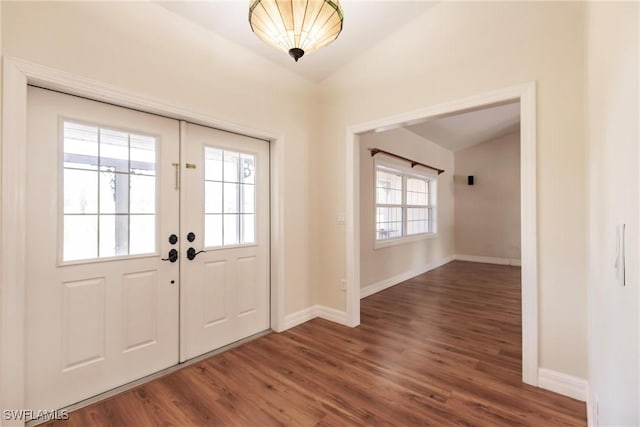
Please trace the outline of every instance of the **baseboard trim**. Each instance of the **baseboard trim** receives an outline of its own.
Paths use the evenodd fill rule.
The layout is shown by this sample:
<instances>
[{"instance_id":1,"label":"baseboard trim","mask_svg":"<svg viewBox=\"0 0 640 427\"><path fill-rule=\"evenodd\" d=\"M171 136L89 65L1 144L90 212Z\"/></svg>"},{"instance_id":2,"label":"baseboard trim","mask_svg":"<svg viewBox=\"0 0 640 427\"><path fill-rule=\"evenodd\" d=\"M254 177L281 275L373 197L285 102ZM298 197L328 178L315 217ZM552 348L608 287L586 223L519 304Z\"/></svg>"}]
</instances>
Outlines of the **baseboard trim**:
<instances>
[{"instance_id":1,"label":"baseboard trim","mask_svg":"<svg viewBox=\"0 0 640 427\"><path fill-rule=\"evenodd\" d=\"M551 391L585 402L587 401L588 393L588 382L584 379L544 368L539 368L538 373L538 387Z\"/></svg>"},{"instance_id":2,"label":"baseboard trim","mask_svg":"<svg viewBox=\"0 0 640 427\"><path fill-rule=\"evenodd\" d=\"M284 328L280 332L292 328L308 321L316 317L315 306L312 306L307 308L291 314L285 316Z\"/></svg>"},{"instance_id":3,"label":"baseboard trim","mask_svg":"<svg viewBox=\"0 0 640 427\"><path fill-rule=\"evenodd\" d=\"M413 269L406 272L364 287L360 289L360 298L362 299L405 281L417 276L425 273L448 263L454 260L453 255L434 262Z\"/></svg>"},{"instance_id":4,"label":"baseboard trim","mask_svg":"<svg viewBox=\"0 0 640 427\"><path fill-rule=\"evenodd\" d=\"M344 325L347 325L347 313L344 311L334 309L326 306L316 305L315 308L316 316L326 320Z\"/></svg>"},{"instance_id":5,"label":"baseboard trim","mask_svg":"<svg viewBox=\"0 0 640 427\"><path fill-rule=\"evenodd\" d=\"M493 264L502 265L521 266L521 260L519 259L506 258L494 257L489 257L469 255L461 255L457 254L452 257L456 260L472 262Z\"/></svg>"},{"instance_id":6,"label":"baseboard trim","mask_svg":"<svg viewBox=\"0 0 640 427\"><path fill-rule=\"evenodd\" d=\"M315 318L320 318L344 325L349 326L347 320L347 312L320 305L315 305L288 315L285 318L284 330L292 328Z\"/></svg>"}]
</instances>

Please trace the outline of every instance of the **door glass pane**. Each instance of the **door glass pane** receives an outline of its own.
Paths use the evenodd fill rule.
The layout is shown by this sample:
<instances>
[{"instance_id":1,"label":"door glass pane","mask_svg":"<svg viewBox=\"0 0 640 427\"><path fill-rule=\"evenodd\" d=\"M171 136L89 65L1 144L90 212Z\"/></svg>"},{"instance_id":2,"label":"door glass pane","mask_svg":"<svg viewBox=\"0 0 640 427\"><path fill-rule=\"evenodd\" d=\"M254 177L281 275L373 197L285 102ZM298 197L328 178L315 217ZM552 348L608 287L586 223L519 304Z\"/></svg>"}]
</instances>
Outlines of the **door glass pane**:
<instances>
[{"instance_id":1,"label":"door glass pane","mask_svg":"<svg viewBox=\"0 0 640 427\"><path fill-rule=\"evenodd\" d=\"M63 145L64 157L64 167L96 170L98 167L98 128L93 126L84 125L78 123L64 122L64 141Z\"/></svg>"},{"instance_id":2,"label":"door glass pane","mask_svg":"<svg viewBox=\"0 0 640 427\"><path fill-rule=\"evenodd\" d=\"M242 201L241 206L241 213L255 213L255 186L251 185L243 184L241 187L241 197Z\"/></svg>"},{"instance_id":3,"label":"door glass pane","mask_svg":"<svg viewBox=\"0 0 640 427\"><path fill-rule=\"evenodd\" d=\"M255 170L256 172L255 163L255 156L247 154L241 154L241 163L242 167L241 174L241 182L251 184L255 184Z\"/></svg>"},{"instance_id":4,"label":"door glass pane","mask_svg":"<svg viewBox=\"0 0 640 427\"><path fill-rule=\"evenodd\" d=\"M239 165L239 153L225 150L224 153L224 182L239 182L239 177L238 173Z\"/></svg>"},{"instance_id":5,"label":"door glass pane","mask_svg":"<svg viewBox=\"0 0 640 427\"><path fill-rule=\"evenodd\" d=\"M64 215L64 222L63 256L65 260L81 260L95 258L97 257L97 215Z\"/></svg>"},{"instance_id":6,"label":"door glass pane","mask_svg":"<svg viewBox=\"0 0 640 427\"><path fill-rule=\"evenodd\" d=\"M224 245L235 245L239 243L238 215L233 214L231 215L223 215L223 231Z\"/></svg>"},{"instance_id":7,"label":"door glass pane","mask_svg":"<svg viewBox=\"0 0 640 427\"><path fill-rule=\"evenodd\" d=\"M127 133L109 129L100 129L100 164L102 167L113 168L114 171L128 173L129 171L129 137Z\"/></svg>"},{"instance_id":8,"label":"door glass pane","mask_svg":"<svg viewBox=\"0 0 640 427\"><path fill-rule=\"evenodd\" d=\"M150 176L132 175L130 177L131 184L130 185L130 205L131 203L130 213L134 214L145 213L155 213L155 199L156 181L155 177Z\"/></svg>"},{"instance_id":9,"label":"door glass pane","mask_svg":"<svg viewBox=\"0 0 640 427\"><path fill-rule=\"evenodd\" d=\"M100 172L100 213L116 213L127 214L129 211L129 175L127 174L108 172Z\"/></svg>"},{"instance_id":10,"label":"door glass pane","mask_svg":"<svg viewBox=\"0 0 640 427\"><path fill-rule=\"evenodd\" d=\"M130 233L130 246L129 251L130 255L137 254L155 253L156 241L155 215L129 215Z\"/></svg>"},{"instance_id":11,"label":"door glass pane","mask_svg":"<svg viewBox=\"0 0 640 427\"><path fill-rule=\"evenodd\" d=\"M156 252L156 169L156 139L150 136L64 121L63 153L63 230L64 237L62 255L64 261L139 254Z\"/></svg>"},{"instance_id":12,"label":"door glass pane","mask_svg":"<svg viewBox=\"0 0 640 427\"><path fill-rule=\"evenodd\" d=\"M241 235L242 233L241 240L241 244L251 244L255 243L255 214L245 214L241 216Z\"/></svg>"},{"instance_id":13,"label":"door glass pane","mask_svg":"<svg viewBox=\"0 0 640 427\"><path fill-rule=\"evenodd\" d=\"M222 246L223 242L222 233L223 228L222 225L222 215L220 214L211 215L210 213L205 216L205 247L215 247Z\"/></svg>"},{"instance_id":14,"label":"door glass pane","mask_svg":"<svg viewBox=\"0 0 640 427\"><path fill-rule=\"evenodd\" d=\"M209 147L205 147L205 180L210 181L222 181L222 176L223 160L222 150Z\"/></svg>"},{"instance_id":15,"label":"door glass pane","mask_svg":"<svg viewBox=\"0 0 640 427\"><path fill-rule=\"evenodd\" d=\"M238 184L228 183L224 182L224 193L223 197L224 203L224 213L238 213L238 198L239 186Z\"/></svg>"},{"instance_id":16,"label":"door glass pane","mask_svg":"<svg viewBox=\"0 0 640 427\"><path fill-rule=\"evenodd\" d=\"M129 252L128 243L129 245L129 219L128 215L100 215L100 238L99 257L109 257L127 255Z\"/></svg>"},{"instance_id":17,"label":"door glass pane","mask_svg":"<svg viewBox=\"0 0 640 427\"><path fill-rule=\"evenodd\" d=\"M217 214L222 213L222 182L211 182L207 181L205 184L205 214Z\"/></svg>"},{"instance_id":18,"label":"door glass pane","mask_svg":"<svg viewBox=\"0 0 640 427\"><path fill-rule=\"evenodd\" d=\"M130 173L134 174L155 175L156 155L155 139L151 137L131 134L130 139Z\"/></svg>"},{"instance_id":19,"label":"door glass pane","mask_svg":"<svg viewBox=\"0 0 640 427\"><path fill-rule=\"evenodd\" d=\"M98 188L98 173L94 171L88 171L72 169L65 169L63 178L64 184L64 214L98 214L97 192Z\"/></svg>"}]
</instances>

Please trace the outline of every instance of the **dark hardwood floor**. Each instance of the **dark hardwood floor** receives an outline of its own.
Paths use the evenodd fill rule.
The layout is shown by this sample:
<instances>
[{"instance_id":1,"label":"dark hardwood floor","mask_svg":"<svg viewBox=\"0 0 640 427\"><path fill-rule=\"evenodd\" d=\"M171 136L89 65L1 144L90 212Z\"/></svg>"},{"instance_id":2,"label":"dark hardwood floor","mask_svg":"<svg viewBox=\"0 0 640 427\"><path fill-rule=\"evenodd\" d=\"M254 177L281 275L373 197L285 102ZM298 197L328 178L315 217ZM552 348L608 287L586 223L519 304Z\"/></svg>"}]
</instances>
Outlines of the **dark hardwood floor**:
<instances>
[{"instance_id":1,"label":"dark hardwood floor","mask_svg":"<svg viewBox=\"0 0 640 427\"><path fill-rule=\"evenodd\" d=\"M460 262L454 262L362 300L361 327L349 328L320 319L316 319L280 334L271 334L101 402L71 413L69 420L50 425L86 426L209 425L271 426L420 425L443 426L582 426L586 425L584 403L521 383L520 268Z\"/></svg>"}]
</instances>

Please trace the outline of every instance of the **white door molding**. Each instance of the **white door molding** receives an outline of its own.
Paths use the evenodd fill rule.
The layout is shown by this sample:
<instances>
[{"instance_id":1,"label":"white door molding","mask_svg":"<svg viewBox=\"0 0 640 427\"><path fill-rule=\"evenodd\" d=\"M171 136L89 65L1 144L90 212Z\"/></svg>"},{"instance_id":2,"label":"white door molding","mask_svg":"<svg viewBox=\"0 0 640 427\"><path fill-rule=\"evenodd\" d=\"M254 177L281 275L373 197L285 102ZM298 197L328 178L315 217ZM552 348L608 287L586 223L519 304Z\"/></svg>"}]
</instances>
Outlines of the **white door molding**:
<instances>
[{"instance_id":1,"label":"white door molding","mask_svg":"<svg viewBox=\"0 0 640 427\"><path fill-rule=\"evenodd\" d=\"M25 180L28 169L26 156L27 124L27 85L33 85L112 104L270 141L271 170L270 174L271 210L271 328L276 331L285 330L284 303L285 299L284 266L284 166L285 138L282 132L258 129L211 116L185 107L129 91L97 81L15 58L3 57L3 84L2 99L3 105L2 152L2 188L0 210L1 239L0 266L0 376L0 410L11 409L23 409L25 402L25 311L25 269L26 191ZM0 425L19 424L4 420L0 420Z\"/></svg>"},{"instance_id":2,"label":"white door molding","mask_svg":"<svg viewBox=\"0 0 640 427\"><path fill-rule=\"evenodd\" d=\"M350 326L357 326L360 322L360 220L359 135L364 132L397 128L408 122L507 102L520 101L521 129L521 198L522 322L523 382L534 386L538 386L538 276L537 243L536 116L536 82L527 83L432 106L368 122L348 126L346 132L346 209L347 223L346 250L347 280L346 293L347 321Z\"/></svg>"}]
</instances>

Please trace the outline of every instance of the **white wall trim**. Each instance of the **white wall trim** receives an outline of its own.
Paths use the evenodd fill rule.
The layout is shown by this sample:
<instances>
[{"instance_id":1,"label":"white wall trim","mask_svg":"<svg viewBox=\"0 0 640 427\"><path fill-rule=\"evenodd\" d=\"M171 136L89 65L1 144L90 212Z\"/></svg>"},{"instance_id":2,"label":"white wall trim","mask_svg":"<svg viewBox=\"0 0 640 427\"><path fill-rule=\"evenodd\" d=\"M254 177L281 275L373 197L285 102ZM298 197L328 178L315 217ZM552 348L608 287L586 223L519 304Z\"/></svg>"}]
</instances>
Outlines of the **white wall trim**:
<instances>
[{"instance_id":1,"label":"white wall trim","mask_svg":"<svg viewBox=\"0 0 640 427\"><path fill-rule=\"evenodd\" d=\"M348 127L346 131L346 194L346 284L346 308L348 324L353 327L360 325L360 199L360 179L359 136L353 127Z\"/></svg>"},{"instance_id":2,"label":"white wall trim","mask_svg":"<svg viewBox=\"0 0 640 427\"><path fill-rule=\"evenodd\" d=\"M284 322L285 330L292 328L315 318L320 318L347 326L349 326L347 320L347 314L346 312L320 305L315 305L294 313L287 315Z\"/></svg>"},{"instance_id":3,"label":"white wall trim","mask_svg":"<svg viewBox=\"0 0 640 427\"><path fill-rule=\"evenodd\" d=\"M26 140L26 123L27 79L18 66L5 58L3 62L2 154L2 185L0 211L1 218L0 235L1 250L0 259L0 376L0 410L9 409L21 409L25 407L25 337L24 330L26 321L25 317L26 291L24 286L26 275L26 182L23 178L26 170L26 147L22 142ZM9 422L0 420L0 425L9 425Z\"/></svg>"},{"instance_id":4,"label":"white wall trim","mask_svg":"<svg viewBox=\"0 0 640 427\"><path fill-rule=\"evenodd\" d=\"M454 260L453 255L434 262L415 268L403 273L364 287L360 289L360 298L362 299L403 282L417 276L425 273L448 263Z\"/></svg>"},{"instance_id":5,"label":"white wall trim","mask_svg":"<svg viewBox=\"0 0 640 427\"><path fill-rule=\"evenodd\" d=\"M186 106L154 98L97 81L15 58L3 57L2 166L2 187L0 211L1 218L0 291L0 400L0 409L20 409L25 407L25 292L26 226L25 185L26 177L27 85L30 84L121 106L245 135L270 141L271 179L271 328L277 332L285 328L284 302L285 298L285 279L284 275L285 249L284 206L285 200L284 157L286 152L284 135L280 131L258 129L246 124L241 124L192 110Z\"/></svg>"},{"instance_id":6,"label":"white wall trim","mask_svg":"<svg viewBox=\"0 0 640 427\"><path fill-rule=\"evenodd\" d=\"M540 368L538 376L538 387L582 401L586 401L588 396L588 384L587 380L544 368Z\"/></svg>"},{"instance_id":7,"label":"white wall trim","mask_svg":"<svg viewBox=\"0 0 640 427\"><path fill-rule=\"evenodd\" d=\"M590 397L587 401L587 427L597 427L595 408L593 406Z\"/></svg>"},{"instance_id":8,"label":"white wall trim","mask_svg":"<svg viewBox=\"0 0 640 427\"><path fill-rule=\"evenodd\" d=\"M313 319L317 317L316 310L316 306L312 306L296 312L286 315L284 325L283 331L294 327Z\"/></svg>"},{"instance_id":9,"label":"white wall trim","mask_svg":"<svg viewBox=\"0 0 640 427\"><path fill-rule=\"evenodd\" d=\"M471 255L459 255L457 254L453 256L455 260L472 262L493 264L502 265L521 266L521 260L519 259L492 257L479 256Z\"/></svg>"},{"instance_id":10,"label":"white wall trim","mask_svg":"<svg viewBox=\"0 0 640 427\"><path fill-rule=\"evenodd\" d=\"M394 128L415 120L420 120L480 107L514 101L520 101L521 126L521 248L522 270L522 322L523 382L534 386L538 386L538 272L537 249L537 197L536 100L536 82L530 82L509 87L384 118L348 126L346 130L346 230L346 305L348 324L356 327L360 322L360 227L359 134L381 128Z\"/></svg>"},{"instance_id":11,"label":"white wall trim","mask_svg":"<svg viewBox=\"0 0 640 427\"><path fill-rule=\"evenodd\" d=\"M347 312L338 310L332 308L320 305L317 305L316 308L317 317L336 323L344 325L349 327L347 320Z\"/></svg>"}]
</instances>

